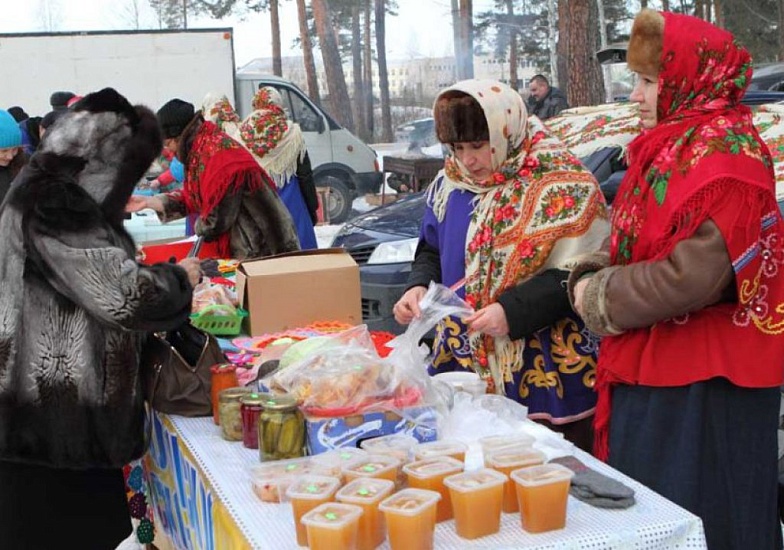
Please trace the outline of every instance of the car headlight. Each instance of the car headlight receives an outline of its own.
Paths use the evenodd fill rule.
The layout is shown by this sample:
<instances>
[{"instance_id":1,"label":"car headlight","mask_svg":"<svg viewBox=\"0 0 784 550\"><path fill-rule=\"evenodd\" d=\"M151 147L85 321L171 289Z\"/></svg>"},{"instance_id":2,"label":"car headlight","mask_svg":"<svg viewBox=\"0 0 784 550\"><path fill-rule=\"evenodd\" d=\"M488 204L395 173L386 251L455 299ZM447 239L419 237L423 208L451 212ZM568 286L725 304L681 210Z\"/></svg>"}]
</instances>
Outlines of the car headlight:
<instances>
[{"instance_id":1,"label":"car headlight","mask_svg":"<svg viewBox=\"0 0 784 550\"><path fill-rule=\"evenodd\" d=\"M410 238L405 240L386 242L379 244L372 253L366 264L380 264L403 263L413 261L419 238Z\"/></svg>"}]
</instances>

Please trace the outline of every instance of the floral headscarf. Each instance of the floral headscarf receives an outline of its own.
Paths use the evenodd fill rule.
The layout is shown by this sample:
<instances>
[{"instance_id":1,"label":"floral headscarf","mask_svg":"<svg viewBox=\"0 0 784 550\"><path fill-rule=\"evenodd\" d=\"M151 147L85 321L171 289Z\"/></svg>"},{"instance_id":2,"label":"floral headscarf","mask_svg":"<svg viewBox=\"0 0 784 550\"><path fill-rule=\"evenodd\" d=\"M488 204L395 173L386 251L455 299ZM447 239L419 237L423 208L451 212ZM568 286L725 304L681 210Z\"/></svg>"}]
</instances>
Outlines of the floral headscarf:
<instances>
[{"instance_id":1,"label":"floral headscarf","mask_svg":"<svg viewBox=\"0 0 784 550\"><path fill-rule=\"evenodd\" d=\"M241 124L239 129L242 140L258 160L259 164L266 170L280 188L284 186L296 172L298 162L304 158L306 147L303 135L299 125L287 119L279 92L269 87L262 87L255 95L252 104L254 110Z\"/></svg>"},{"instance_id":2,"label":"floral headscarf","mask_svg":"<svg viewBox=\"0 0 784 550\"><path fill-rule=\"evenodd\" d=\"M452 144L447 144L451 154L446 160L442 185L430 187L428 199L437 218L443 220L449 195L453 190L475 192L475 206L466 236L465 291L467 302L477 309L494 303L503 291L544 269L554 267L567 268L578 254L595 251L606 236L604 200L594 176L534 117L528 118L524 102L518 93L502 83L488 80L462 81L440 93L459 91L468 94L478 102L484 112L489 130L493 175L488 181L477 183L455 155ZM511 341L507 336L495 338L474 333L471 343L481 374L487 378L492 377L497 389L503 388L503 380L511 380L511 373L521 367L522 357L521 341Z\"/></svg>"}]
</instances>

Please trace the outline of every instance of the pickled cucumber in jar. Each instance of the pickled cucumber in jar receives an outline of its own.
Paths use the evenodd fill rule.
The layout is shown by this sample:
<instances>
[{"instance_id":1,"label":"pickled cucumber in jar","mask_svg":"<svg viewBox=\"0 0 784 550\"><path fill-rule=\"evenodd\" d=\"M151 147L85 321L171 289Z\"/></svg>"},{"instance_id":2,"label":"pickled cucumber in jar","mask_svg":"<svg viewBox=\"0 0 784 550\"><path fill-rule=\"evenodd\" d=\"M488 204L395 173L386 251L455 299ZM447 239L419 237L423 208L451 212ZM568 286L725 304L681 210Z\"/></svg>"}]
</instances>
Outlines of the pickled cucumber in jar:
<instances>
[{"instance_id":1,"label":"pickled cucumber in jar","mask_svg":"<svg viewBox=\"0 0 784 550\"><path fill-rule=\"evenodd\" d=\"M263 407L258 424L260 457L262 461L276 460L300 457L305 456L305 442L306 438L304 418L294 397L286 394L264 394Z\"/></svg>"},{"instance_id":2,"label":"pickled cucumber in jar","mask_svg":"<svg viewBox=\"0 0 784 550\"><path fill-rule=\"evenodd\" d=\"M221 391L218 396L219 402L218 408L221 434L224 439L231 441L241 441L243 436L242 427L241 404L240 399L252 393L252 389L244 387L233 387Z\"/></svg>"}]
</instances>

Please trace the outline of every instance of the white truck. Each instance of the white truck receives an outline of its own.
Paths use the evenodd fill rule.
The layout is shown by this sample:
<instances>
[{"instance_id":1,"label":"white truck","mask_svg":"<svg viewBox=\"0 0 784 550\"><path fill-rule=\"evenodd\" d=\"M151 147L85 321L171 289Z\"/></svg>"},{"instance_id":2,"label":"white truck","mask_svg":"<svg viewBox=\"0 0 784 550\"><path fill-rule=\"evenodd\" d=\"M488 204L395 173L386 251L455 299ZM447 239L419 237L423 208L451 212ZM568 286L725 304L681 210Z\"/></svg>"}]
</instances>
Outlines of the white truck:
<instances>
[{"instance_id":1,"label":"white truck","mask_svg":"<svg viewBox=\"0 0 784 550\"><path fill-rule=\"evenodd\" d=\"M206 94L213 91L231 98L241 117L249 114L251 99L260 86L273 86L280 91L292 119L301 125L307 144L317 186L332 187L327 212L332 223L344 222L350 213L352 201L359 194L378 191L382 180L375 152L339 124L292 82L271 75L235 71L232 27L167 31L114 31L0 34L0 66L6 77L0 87L0 109L19 105L32 115L42 115L51 110L49 99L52 92L63 90L82 95L106 87L113 87L134 103L144 104L155 110L169 100L176 97L193 103L197 108Z\"/></svg>"}]
</instances>

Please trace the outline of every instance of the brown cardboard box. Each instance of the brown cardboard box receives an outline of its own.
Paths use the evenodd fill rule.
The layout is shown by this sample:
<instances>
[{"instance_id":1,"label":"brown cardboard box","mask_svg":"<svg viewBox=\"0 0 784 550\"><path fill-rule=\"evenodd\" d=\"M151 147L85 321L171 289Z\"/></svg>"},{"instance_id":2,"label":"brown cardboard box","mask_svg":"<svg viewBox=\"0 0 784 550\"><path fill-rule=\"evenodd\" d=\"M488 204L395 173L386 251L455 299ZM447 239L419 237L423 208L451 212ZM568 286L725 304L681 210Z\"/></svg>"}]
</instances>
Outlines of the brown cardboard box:
<instances>
[{"instance_id":1,"label":"brown cardboard box","mask_svg":"<svg viewBox=\"0 0 784 550\"><path fill-rule=\"evenodd\" d=\"M359 268L351 256L341 248L293 252L255 260L245 260L238 267L236 278L236 288L242 307L249 312L245 329L250 335L255 336L306 326L315 322L338 321L356 325L362 323Z\"/></svg>"}]
</instances>

